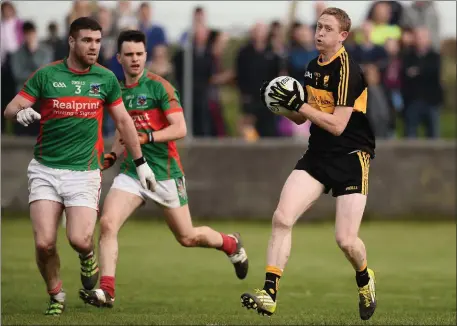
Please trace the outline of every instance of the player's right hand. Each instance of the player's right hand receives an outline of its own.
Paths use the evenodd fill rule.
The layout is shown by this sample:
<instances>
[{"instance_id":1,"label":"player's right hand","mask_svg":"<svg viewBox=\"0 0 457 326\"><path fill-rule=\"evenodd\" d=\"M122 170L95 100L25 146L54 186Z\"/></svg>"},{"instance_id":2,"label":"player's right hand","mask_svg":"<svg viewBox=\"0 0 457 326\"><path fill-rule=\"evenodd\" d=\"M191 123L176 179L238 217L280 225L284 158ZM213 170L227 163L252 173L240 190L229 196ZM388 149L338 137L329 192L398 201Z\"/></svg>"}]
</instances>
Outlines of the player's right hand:
<instances>
[{"instance_id":1,"label":"player's right hand","mask_svg":"<svg viewBox=\"0 0 457 326\"><path fill-rule=\"evenodd\" d=\"M110 152L112 153L108 153L104 154L103 170L105 170L109 168L114 165L117 159L117 154L114 152Z\"/></svg>"},{"instance_id":2,"label":"player's right hand","mask_svg":"<svg viewBox=\"0 0 457 326\"><path fill-rule=\"evenodd\" d=\"M265 81L262 85L260 89L260 97L262 102L265 106L266 107L267 105L265 99L265 95L266 89L269 83L269 81Z\"/></svg>"},{"instance_id":3,"label":"player's right hand","mask_svg":"<svg viewBox=\"0 0 457 326\"><path fill-rule=\"evenodd\" d=\"M155 191L157 183L155 176L152 170L149 166L143 156L141 158L134 160L138 177L142 187L153 192Z\"/></svg>"},{"instance_id":4,"label":"player's right hand","mask_svg":"<svg viewBox=\"0 0 457 326\"><path fill-rule=\"evenodd\" d=\"M24 108L17 112L16 117L17 122L26 127L30 124L37 120L41 120L41 115L30 107L26 108Z\"/></svg>"}]
</instances>

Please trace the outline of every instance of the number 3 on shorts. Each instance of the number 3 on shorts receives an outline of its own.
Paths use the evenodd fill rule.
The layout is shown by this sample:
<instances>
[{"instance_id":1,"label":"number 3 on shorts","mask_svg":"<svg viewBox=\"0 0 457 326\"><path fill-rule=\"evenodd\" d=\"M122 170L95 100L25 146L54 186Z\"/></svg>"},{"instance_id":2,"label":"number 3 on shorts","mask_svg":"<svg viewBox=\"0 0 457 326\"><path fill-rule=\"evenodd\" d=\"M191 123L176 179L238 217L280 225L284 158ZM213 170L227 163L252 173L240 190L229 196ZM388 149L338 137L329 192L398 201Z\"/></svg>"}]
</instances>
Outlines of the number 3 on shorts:
<instances>
[{"instance_id":1,"label":"number 3 on shorts","mask_svg":"<svg viewBox=\"0 0 457 326\"><path fill-rule=\"evenodd\" d=\"M183 206L187 204L188 202L187 192L185 183L185 179L183 175L182 177L176 178L175 179L178 195L180 203L180 206Z\"/></svg>"}]
</instances>

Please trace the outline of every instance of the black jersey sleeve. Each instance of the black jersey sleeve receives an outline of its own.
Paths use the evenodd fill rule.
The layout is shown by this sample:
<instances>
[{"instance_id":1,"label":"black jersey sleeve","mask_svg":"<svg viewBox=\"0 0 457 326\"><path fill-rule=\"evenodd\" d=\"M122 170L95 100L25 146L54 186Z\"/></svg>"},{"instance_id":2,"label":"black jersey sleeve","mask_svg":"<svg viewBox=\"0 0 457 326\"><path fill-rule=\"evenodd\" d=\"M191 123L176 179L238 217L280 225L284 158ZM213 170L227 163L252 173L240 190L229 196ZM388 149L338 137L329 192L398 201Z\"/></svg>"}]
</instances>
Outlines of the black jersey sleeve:
<instances>
[{"instance_id":1,"label":"black jersey sleeve","mask_svg":"<svg viewBox=\"0 0 457 326\"><path fill-rule=\"evenodd\" d=\"M354 62L350 60L346 52L339 57L340 62L338 75L339 79L337 83L335 83L332 91L335 104L335 106L340 106L353 107L356 100L360 95L364 89L362 74L360 67Z\"/></svg>"}]
</instances>

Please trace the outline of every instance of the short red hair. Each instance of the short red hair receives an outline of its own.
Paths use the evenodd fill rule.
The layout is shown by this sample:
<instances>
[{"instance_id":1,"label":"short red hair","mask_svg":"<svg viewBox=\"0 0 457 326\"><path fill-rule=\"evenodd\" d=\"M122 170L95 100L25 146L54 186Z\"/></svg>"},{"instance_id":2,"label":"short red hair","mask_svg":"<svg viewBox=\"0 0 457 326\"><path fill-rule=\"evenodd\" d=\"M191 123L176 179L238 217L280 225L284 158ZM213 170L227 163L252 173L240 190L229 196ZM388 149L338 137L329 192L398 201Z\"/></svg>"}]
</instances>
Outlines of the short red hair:
<instances>
[{"instance_id":1,"label":"short red hair","mask_svg":"<svg viewBox=\"0 0 457 326\"><path fill-rule=\"evenodd\" d=\"M336 18L339 23L341 32L344 31L349 32L351 27L351 20L349 16L344 10L334 7L330 7L328 8L327 8L322 12L320 16L324 15L328 15L333 16Z\"/></svg>"}]
</instances>

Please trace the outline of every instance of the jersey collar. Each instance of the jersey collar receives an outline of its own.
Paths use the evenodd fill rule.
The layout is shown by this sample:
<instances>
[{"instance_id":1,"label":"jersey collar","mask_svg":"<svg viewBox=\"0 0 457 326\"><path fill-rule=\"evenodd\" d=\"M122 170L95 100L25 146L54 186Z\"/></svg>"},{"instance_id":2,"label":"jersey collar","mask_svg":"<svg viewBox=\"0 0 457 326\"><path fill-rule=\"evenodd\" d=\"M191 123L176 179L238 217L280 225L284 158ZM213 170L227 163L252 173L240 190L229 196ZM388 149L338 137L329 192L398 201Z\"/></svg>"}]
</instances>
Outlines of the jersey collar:
<instances>
[{"instance_id":1,"label":"jersey collar","mask_svg":"<svg viewBox=\"0 0 457 326\"><path fill-rule=\"evenodd\" d=\"M330 59L330 60L326 62L322 62L322 55L319 55L317 62L320 66L324 66L330 64L332 62L344 52L346 51L344 46L342 46Z\"/></svg>"},{"instance_id":2,"label":"jersey collar","mask_svg":"<svg viewBox=\"0 0 457 326\"><path fill-rule=\"evenodd\" d=\"M63 60L64 64L67 69L73 73L78 74L84 74L89 72L92 66L91 66L84 70L83 71L70 68L67 63L67 58L66 56Z\"/></svg>"},{"instance_id":3,"label":"jersey collar","mask_svg":"<svg viewBox=\"0 0 457 326\"><path fill-rule=\"evenodd\" d=\"M128 85L126 84L126 80L124 79L123 83L125 88L130 89L135 87L139 85L140 83L145 77L147 73L147 72L146 68L145 68L142 75L138 81L136 83Z\"/></svg>"}]
</instances>

